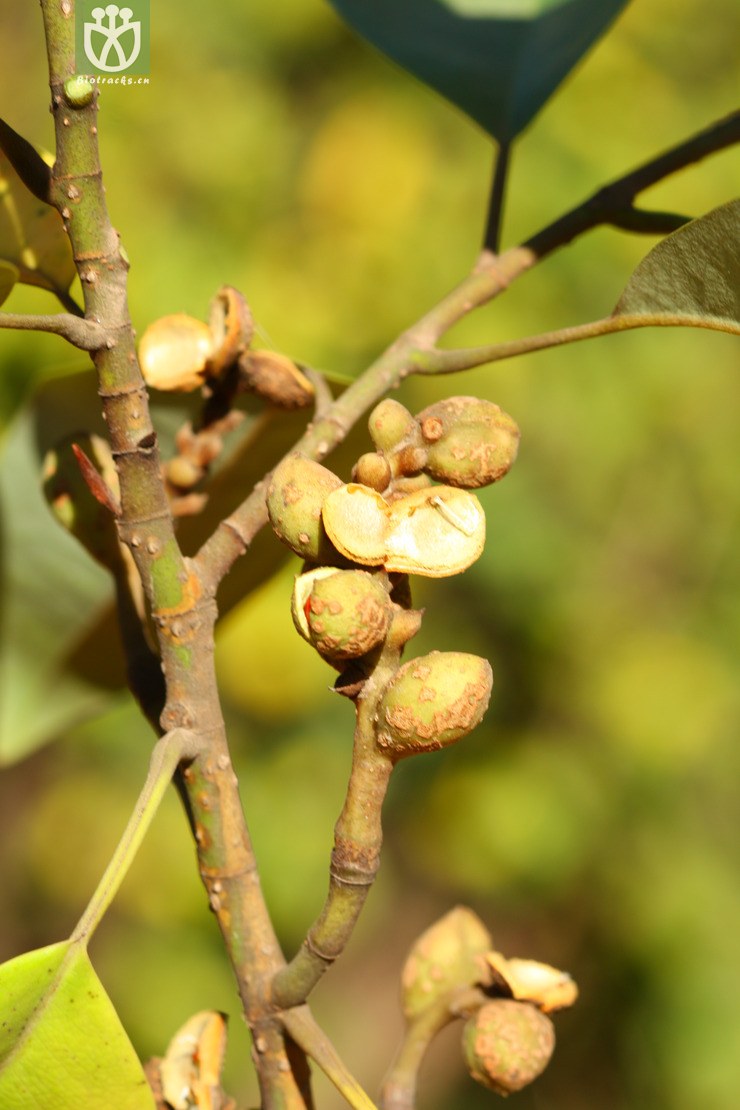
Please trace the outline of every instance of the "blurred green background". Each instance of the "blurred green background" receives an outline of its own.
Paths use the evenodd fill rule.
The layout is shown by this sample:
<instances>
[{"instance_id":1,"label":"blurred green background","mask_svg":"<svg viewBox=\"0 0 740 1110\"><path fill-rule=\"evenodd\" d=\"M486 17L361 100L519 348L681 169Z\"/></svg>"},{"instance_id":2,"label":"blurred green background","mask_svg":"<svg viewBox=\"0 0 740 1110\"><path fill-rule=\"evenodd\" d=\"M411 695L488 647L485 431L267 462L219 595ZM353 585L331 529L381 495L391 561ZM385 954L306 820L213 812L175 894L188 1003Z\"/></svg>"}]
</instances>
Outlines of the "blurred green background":
<instances>
[{"instance_id":1,"label":"blurred green background","mask_svg":"<svg viewBox=\"0 0 740 1110\"><path fill-rule=\"evenodd\" d=\"M397 396L414 411L451 392L488 396L514 415L523 430L519 462L503 484L484 493L490 542L480 562L460 578L418 583L414 599L428 610L413 651L469 649L492 659L495 695L484 724L460 747L400 766L386 809L387 845L380 877L351 948L314 997L317 1012L363 1084L374 1093L400 1037L397 977L411 939L455 902L467 902L485 919L502 951L566 966L581 985L581 1002L557 1020L559 1047L547 1074L516 1103L534 1110L732 1110L740 1081L740 971L739 790L740 503L737 452L740 394L737 339L709 332L643 331L543 353L437 381L409 382ZM138 330L168 311L204 315L215 288L229 281L247 294L263 343L321 368L353 375L466 272L479 246L492 157L488 140L456 112L352 37L322 0L204 4L183 0L154 6L151 85L104 91L99 130L110 210L132 260L130 304ZM350 759L351 706L327 692L334 675L294 633L289 614L292 562L224 620L218 650L227 719L265 886L285 948L292 953L323 901L331 839ZM737 1L643 0L628 10L519 142L510 183L504 245L529 234L600 185L731 109L737 92ZM143 778L151 736L122 694L101 718L81 724L0 776L0 959L60 938L70 930L104 866ZM198 880L186 826L173 791L92 948L93 959L142 1057L162 1052L175 1029L196 1009L220 1008L233 1014L226 1082L244 1107L256 1101L235 993ZM587 320L608 313L650 241L602 229L563 251L457 329L456 340L477 344ZM33 5L6 3L0 11L0 115L36 143L52 146L40 18ZM85 365L56 338L1 332L0 409L8 426L40 382ZM698 215L736 195L740 157L729 151L652 189L648 203ZM464 1076L455 1031L446 1031L422 1073L421 1108L476 1110L495 1099ZM52 306L39 290L16 290L6 308L42 312ZM319 1079L318 1106L334 1110L340 1099Z\"/></svg>"}]
</instances>

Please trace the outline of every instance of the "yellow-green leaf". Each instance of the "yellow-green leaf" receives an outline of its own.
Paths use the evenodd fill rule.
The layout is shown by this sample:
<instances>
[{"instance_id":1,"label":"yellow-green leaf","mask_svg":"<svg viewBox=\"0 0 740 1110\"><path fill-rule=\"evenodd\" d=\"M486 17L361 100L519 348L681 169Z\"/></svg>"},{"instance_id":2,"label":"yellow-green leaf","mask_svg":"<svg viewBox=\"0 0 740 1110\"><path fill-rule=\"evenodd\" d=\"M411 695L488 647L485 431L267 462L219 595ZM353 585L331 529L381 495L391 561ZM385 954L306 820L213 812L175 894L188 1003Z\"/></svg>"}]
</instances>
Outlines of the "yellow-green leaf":
<instances>
[{"instance_id":1,"label":"yellow-green leaf","mask_svg":"<svg viewBox=\"0 0 740 1110\"><path fill-rule=\"evenodd\" d=\"M132 1110L154 1110L155 1102L139 1061L115 1011L94 970L82 943L61 942L17 957L0 966L0 1106L5 1110Z\"/></svg>"},{"instance_id":2,"label":"yellow-green leaf","mask_svg":"<svg viewBox=\"0 0 740 1110\"><path fill-rule=\"evenodd\" d=\"M18 280L27 284L39 286L61 295L66 293L75 275L75 267L71 246L58 212L32 194L20 179L4 153L0 150L0 262L10 263L18 269Z\"/></svg>"},{"instance_id":3,"label":"yellow-green leaf","mask_svg":"<svg viewBox=\"0 0 740 1110\"><path fill-rule=\"evenodd\" d=\"M736 199L685 225L662 240L652 249L635 270L614 311L614 317L646 317L645 322L689 324L740 334L740 199Z\"/></svg>"}]
</instances>

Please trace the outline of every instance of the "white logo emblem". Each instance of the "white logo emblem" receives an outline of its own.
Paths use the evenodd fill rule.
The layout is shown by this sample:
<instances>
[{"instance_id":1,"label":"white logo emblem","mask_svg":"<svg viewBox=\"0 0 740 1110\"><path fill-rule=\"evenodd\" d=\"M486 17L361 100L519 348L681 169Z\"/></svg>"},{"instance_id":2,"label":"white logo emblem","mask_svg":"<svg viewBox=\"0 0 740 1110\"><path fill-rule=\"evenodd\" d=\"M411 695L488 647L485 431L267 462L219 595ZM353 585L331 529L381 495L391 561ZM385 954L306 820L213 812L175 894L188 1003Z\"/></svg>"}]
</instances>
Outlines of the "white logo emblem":
<instances>
[{"instance_id":1,"label":"white logo emblem","mask_svg":"<svg viewBox=\"0 0 740 1110\"><path fill-rule=\"evenodd\" d=\"M132 21L133 10L127 7L120 8L114 4L108 4L106 8L96 7L91 12L94 22L84 22L84 50L88 59L96 68L106 72L119 72L128 68L137 60L141 47L141 21ZM120 40L129 32L133 32L129 53L125 52Z\"/></svg>"}]
</instances>

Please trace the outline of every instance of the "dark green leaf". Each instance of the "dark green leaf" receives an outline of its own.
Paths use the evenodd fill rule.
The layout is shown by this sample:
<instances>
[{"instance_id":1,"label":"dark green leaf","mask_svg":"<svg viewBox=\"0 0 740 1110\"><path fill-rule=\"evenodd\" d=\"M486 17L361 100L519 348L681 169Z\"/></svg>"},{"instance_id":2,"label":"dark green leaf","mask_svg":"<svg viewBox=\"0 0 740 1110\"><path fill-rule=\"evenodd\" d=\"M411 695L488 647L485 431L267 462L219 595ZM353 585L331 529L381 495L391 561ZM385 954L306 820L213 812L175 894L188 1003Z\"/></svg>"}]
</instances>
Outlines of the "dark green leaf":
<instances>
[{"instance_id":1,"label":"dark green leaf","mask_svg":"<svg viewBox=\"0 0 740 1110\"><path fill-rule=\"evenodd\" d=\"M654 323L694 323L699 326L740 333L740 200L734 200L687 224L661 241L643 260L634 272L614 311L614 317L632 316L657 318Z\"/></svg>"},{"instance_id":2,"label":"dark green leaf","mask_svg":"<svg viewBox=\"0 0 740 1110\"><path fill-rule=\"evenodd\" d=\"M61 942L20 956L0 966L0 1104L4 1110L29 1110L33 1107L61 1110L100 1110L103 1106L123 1110L154 1110L154 1099L140 1063L114 1009L97 976L82 943Z\"/></svg>"},{"instance_id":3,"label":"dark green leaf","mask_svg":"<svg viewBox=\"0 0 740 1110\"><path fill-rule=\"evenodd\" d=\"M387 55L456 104L500 142L509 142L525 128L566 76L626 4L627 0L330 0L347 22Z\"/></svg>"}]
</instances>

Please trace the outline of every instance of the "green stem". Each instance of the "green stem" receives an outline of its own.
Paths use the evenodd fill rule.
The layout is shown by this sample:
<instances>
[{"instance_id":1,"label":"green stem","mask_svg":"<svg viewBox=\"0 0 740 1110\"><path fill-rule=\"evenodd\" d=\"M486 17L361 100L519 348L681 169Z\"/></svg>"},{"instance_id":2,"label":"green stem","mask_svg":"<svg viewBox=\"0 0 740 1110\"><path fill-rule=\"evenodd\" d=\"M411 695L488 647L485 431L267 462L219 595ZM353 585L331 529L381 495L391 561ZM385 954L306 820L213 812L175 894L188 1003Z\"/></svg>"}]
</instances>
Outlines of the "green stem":
<instances>
[{"instance_id":1,"label":"green stem","mask_svg":"<svg viewBox=\"0 0 740 1110\"><path fill-rule=\"evenodd\" d=\"M86 945L115 896L132 863L176 769L182 760L194 758L198 749L196 734L182 729L176 729L162 737L153 748L147 777L130 819L99 884L70 938L72 943L82 943Z\"/></svg>"},{"instance_id":2,"label":"green stem","mask_svg":"<svg viewBox=\"0 0 740 1110\"><path fill-rule=\"evenodd\" d=\"M314 1019L307 1007L303 1006L286 1011L282 1016L282 1023L286 1031L307 1056L311 1058L324 1073L350 1106L357 1110L377 1110L375 1103L371 1100L340 1058L334 1046Z\"/></svg>"},{"instance_id":3,"label":"green stem","mask_svg":"<svg viewBox=\"0 0 740 1110\"><path fill-rule=\"evenodd\" d=\"M580 325L559 329L520 339L484 346L451 350L435 350L425 354L418 364L418 373L433 375L453 373L527 353L619 332L645 327L689 327L723 331L732 334L740 334L740 326L733 320L664 313L618 314Z\"/></svg>"},{"instance_id":4,"label":"green stem","mask_svg":"<svg viewBox=\"0 0 740 1110\"><path fill-rule=\"evenodd\" d=\"M450 1023L477 1010L487 999L478 988L458 988L436 1000L434 1004L409 1023L403 1041L393 1065L383 1083L381 1097L381 1110L415 1110L418 1078L419 1071L424 1058L435 1036Z\"/></svg>"},{"instance_id":5,"label":"green stem","mask_svg":"<svg viewBox=\"0 0 740 1110\"><path fill-rule=\"evenodd\" d=\"M392 761L377 750L375 739L375 718L380 697L398 666L401 649L387 643L358 697L352 768L343 807L335 827L334 847L331 855L329 890L322 911L309 930L301 947L292 960L274 976L271 992L272 1002L279 1009L288 1010L303 1003L328 969L344 951L373 884L379 867L382 838L381 811L393 766Z\"/></svg>"}]
</instances>

